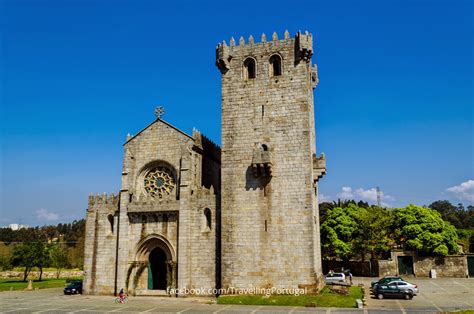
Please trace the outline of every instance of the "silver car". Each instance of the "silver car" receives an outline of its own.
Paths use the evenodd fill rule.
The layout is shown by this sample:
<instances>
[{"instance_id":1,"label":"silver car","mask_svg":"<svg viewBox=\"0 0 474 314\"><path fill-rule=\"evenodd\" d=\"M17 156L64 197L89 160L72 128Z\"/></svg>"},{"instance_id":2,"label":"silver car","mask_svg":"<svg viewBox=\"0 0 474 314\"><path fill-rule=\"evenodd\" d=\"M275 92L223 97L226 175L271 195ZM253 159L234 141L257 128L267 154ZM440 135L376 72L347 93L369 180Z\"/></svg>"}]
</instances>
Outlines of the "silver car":
<instances>
[{"instance_id":1,"label":"silver car","mask_svg":"<svg viewBox=\"0 0 474 314\"><path fill-rule=\"evenodd\" d=\"M325 277L325 279L326 283L343 282L345 282L345 274L343 273L328 273Z\"/></svg>"},{"instance_id":2,"label":"silver car","mask_svg":"<svg viewBox=\"0 0 474 314\"><path fill-rule=\"evenodd\" d=\"M412 284L405 281L394 281L386 284L376 285L374 288L374 294L380 299L387 297L403 297L407 299L411 299L412 298L419 293L419 289L418 289L417 285Z\"/></svg>"}]
</instances>

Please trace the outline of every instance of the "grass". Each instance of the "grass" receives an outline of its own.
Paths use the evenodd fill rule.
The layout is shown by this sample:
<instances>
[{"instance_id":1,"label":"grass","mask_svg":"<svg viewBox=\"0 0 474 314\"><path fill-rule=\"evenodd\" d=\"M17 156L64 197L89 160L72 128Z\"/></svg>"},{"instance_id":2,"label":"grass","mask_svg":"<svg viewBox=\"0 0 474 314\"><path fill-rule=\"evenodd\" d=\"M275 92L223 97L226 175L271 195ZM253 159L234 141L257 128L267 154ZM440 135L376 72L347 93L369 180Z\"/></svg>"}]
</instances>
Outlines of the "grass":
<instances>
[{"instance_id":1,"label":"grass","mask_svg":"<svg viewBox=\"0 0 474 314\"><path fill-rule=\"evenodd\" d=\"M45 271L52 272L56 272L57 270L56 268L50 267L44 267L43 270L43 272L47 272ZM77 268L69 268L65 269L61 269L61 274L62 272L73 271L81 271L81 269ZM22 272L24 271L24 267L15 267L9 271L17 271ZM33 267L31 271L40 271L38 267Z\"/></svg>"},{"instance_id":2,"label":"grass","mask_svg":"<svg viewBox=\"0 0 474 314\"><path fill-rule=\"evenodd\" d=\"M218 297L217 302L219 304L231 304L254 305L267 305L290 306L307 306L311 304L317 307L328 307L351 308L356 308L356 299L362 299L363 296L361 288L356 286L350 287L348 295L342 295L332 292L327 286L322 290L320 294L314 295L301 295L297 296L293 295L272 295L268 297L260 295L225 295Z\"/></svg>"},{"instance_id":3,"label":"grass","mask_svg":"<svg viewBox=\"0 0 474 314\"><path fill-rule=\"evenodd\" d=\"M33 283L33 289L43 289L50 288L65 287L67 279L63 279L43 279L42 281L34 280ZM28 285L28 281L24 282L20 280L4 279L0 279L0 291L21 290L26 289Z\"/></svg>"}]
</instances>

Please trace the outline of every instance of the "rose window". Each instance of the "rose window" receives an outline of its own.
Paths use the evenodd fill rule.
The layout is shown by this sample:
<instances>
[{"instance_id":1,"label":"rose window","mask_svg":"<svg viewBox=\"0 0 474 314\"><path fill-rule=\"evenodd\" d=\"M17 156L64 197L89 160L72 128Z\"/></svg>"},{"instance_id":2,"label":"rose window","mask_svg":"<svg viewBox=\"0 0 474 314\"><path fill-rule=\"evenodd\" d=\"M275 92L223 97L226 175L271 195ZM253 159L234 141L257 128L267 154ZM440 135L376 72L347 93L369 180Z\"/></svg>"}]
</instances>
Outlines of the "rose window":
<instances>
[{"instance_id":1,"label":"rose window","mask_svg":"<svg viewBox=\"0 0 474 314\"><path fill-rule=\"evenodd\" d=\"M147 193L152 197L156 197L161 198L167 195L171 194L175 186L174 178L170 170L165 167L158 167L148 172L144 179L144 187Z\"/></svg>"}]
</instances>

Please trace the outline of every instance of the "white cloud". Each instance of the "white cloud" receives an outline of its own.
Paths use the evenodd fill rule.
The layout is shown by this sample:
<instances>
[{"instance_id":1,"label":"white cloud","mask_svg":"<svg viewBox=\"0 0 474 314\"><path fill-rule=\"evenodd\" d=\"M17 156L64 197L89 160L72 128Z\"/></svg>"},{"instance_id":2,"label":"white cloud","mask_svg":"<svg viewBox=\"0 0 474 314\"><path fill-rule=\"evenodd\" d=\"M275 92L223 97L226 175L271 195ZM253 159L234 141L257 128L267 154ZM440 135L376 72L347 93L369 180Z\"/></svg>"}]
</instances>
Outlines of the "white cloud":
<instances>
[{"instance_id":1,"label":"white cloud","mask_svg":"<svg viewBox=\"0 0 474 314\"><path fill-rule=\"evenodd\" d=\"M375 202L377 199L377 190L374 188L373 188L366 190L360 188L356 190L356 194L363 200Z\"/></svg>"},{"instance_id":2,"label":"white cloud","mask_svg":"<svg viewBox=\"0 0 474 314\"><path fill-rule=\"evenodd\" d=\"M359 199L364 201L376 203L377 199L377 188L372 188L365 190L361 188L354 190L350 187L346 187L342 187L342 191L337 194L340 199L348 200L350 199L359 200ZM391 196L386 194L382 191L380 191L380 195L381 201L391 201L395 199ZM389 205L385 202L381 202L381 205L389 207Z\"/></svg>"},{"instance_id":3,"label":"white cloud","mask_svg":"<svg viewBox=\"0 0 474 314\"><path fill-rule=\"evenodd\" d=\"M466 200L469 201L474 202L474 180L470 180L463 182L459 185L448 188L447 191L452 193L458 198L462 200Z\"/></svg>"},{"instance_id":4,"label":"white cloud","mask_svg":"<svg viewBox=\"0 0 474 314\"><path fill-rule=\"evenodd\" d=\"M354 196L353 192L351 187L342 187L342 192L341 192L337 194L339 198L344 199L352 199Z\"/></svg>"},{"instance_id":5,"label":"white cloud","mask_svg":"<svg viewBox=\"0 0 474 314\"><path fill-rule=\"evenodd\" d=\"M57 213L51 212L45 209L40 209L36 211L37 217L39 220L54 221L58 220L59 216Z\"/></svg>"}]
</instances>

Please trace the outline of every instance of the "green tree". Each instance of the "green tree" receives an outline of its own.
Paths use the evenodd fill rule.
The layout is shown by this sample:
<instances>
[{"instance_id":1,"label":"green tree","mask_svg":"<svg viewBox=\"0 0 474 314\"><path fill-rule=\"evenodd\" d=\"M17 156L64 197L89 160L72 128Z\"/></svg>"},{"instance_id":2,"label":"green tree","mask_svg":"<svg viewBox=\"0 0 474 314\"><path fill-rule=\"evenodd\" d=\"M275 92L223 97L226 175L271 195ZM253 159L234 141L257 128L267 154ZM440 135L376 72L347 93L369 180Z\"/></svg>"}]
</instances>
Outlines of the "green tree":
<instances>
[{"instance_id":1,"label":"green tree","mask_svg":"<svg viewBox=\"0 0 474 314\"><path fill-rule=\"evenodd\" d=\"M24 243L15 247L12 256L11 262L13 266L17 266L24 267L24 274L23 281L26 281L28 275L33 267L38 267L40 270L40 275L39 280L42 280L43 267L47 265L49 261L49 254L48 250L46 246L43 242L39 241Z\"/></svg>"},{"instance_id":2,"label":"green tree","mask_svg":"<svg viewBox=\"0 0 474 314\"><path fill-rule=\"evenodd\" d=\"M8 258L4 256L0 256L0 271L3 271L12 269L12 267L11 263L10 258Z\"/></svg>"},{"instance_id":3,"label":"green tree","mask_svg":"<svg viewBox=\"0 0 474 314\"><path fill-rule=\"evenodd\" d=\"M457 228L462 228L463 226L461 219L460 214L462 215L463 214L459 212L457 207L451 204L449 201L445 200L439 200L430 204L428 208L433 209L440 213L443 220L447 221L454 225Z\"/></svg>"},{"instance_id":4,"label":"green tree","mask_svg":"<svg viewBox=\"0 0 474 314\"><path fill-rule=\"evenodd\" d=\"M410 205L404 208L398 208L393 210L393 218L394 216L393 227L397 242L406 244L407 248L415 249L422 253L428 254L445 255L458 252L456 228L448 222L445 222L441 217L440 213L435 210L428 208L414 205Z\"/></svg>"},{"instance_id":5,"label":"green tree","mask_svg":"<svg viewBox=\"0 0 474 314\"><path fill-rule=\"evenodd\" d=\"M394 243L392 239L394 235L390 232L390 228L393 218L389 210L376 206L371 206L366 208L360 208L356 217L357 224L358 226L357 231L354 235L354 248L360 255L361 260L364 261L366 256L370 254L370 257L373 259L390 250L390 245Z\"/></svg>"},{"instance_id":6,"label":"green tree","mask_svg":"<svg viewBox=\"0 0 474 314\"><path fill-rule=\"evenodd\" d=\"M361 209L354 204L350 204L345 207L334 207L331 209L327 209L325 221L321 225L321 239L323 254L328 257L337 258L344 260L348 260L354 255L353 244L353 238L358 228L357 217L359 209Z\"/></svg>"},{"instance_id":7,"label":"green tree","mask_svg":"<svg viewBox=\"0 0 474 314\"><path fill-rule=\"evenodd\" d=\"M59 278L61 270L66 267L69 266L69 260L68 251L64 248L59 245L61 244L56 244L51 247L49 251L50 255L51 266L55 268L56 268L56 278Z\"/></svg>"},{"instance_id":8,"label":"green tree","mask_svg":"<svg viewBox=\"0 0 474 314\"><path fill-rule=\"evenodd\" d=\"M31 270L35 265L35 252L32 243L22 244L15 246L11 259L11 264L14 266L19 266L24 267L23 281L27 281L26 280Z\"/></svg>"}]
</instances>

